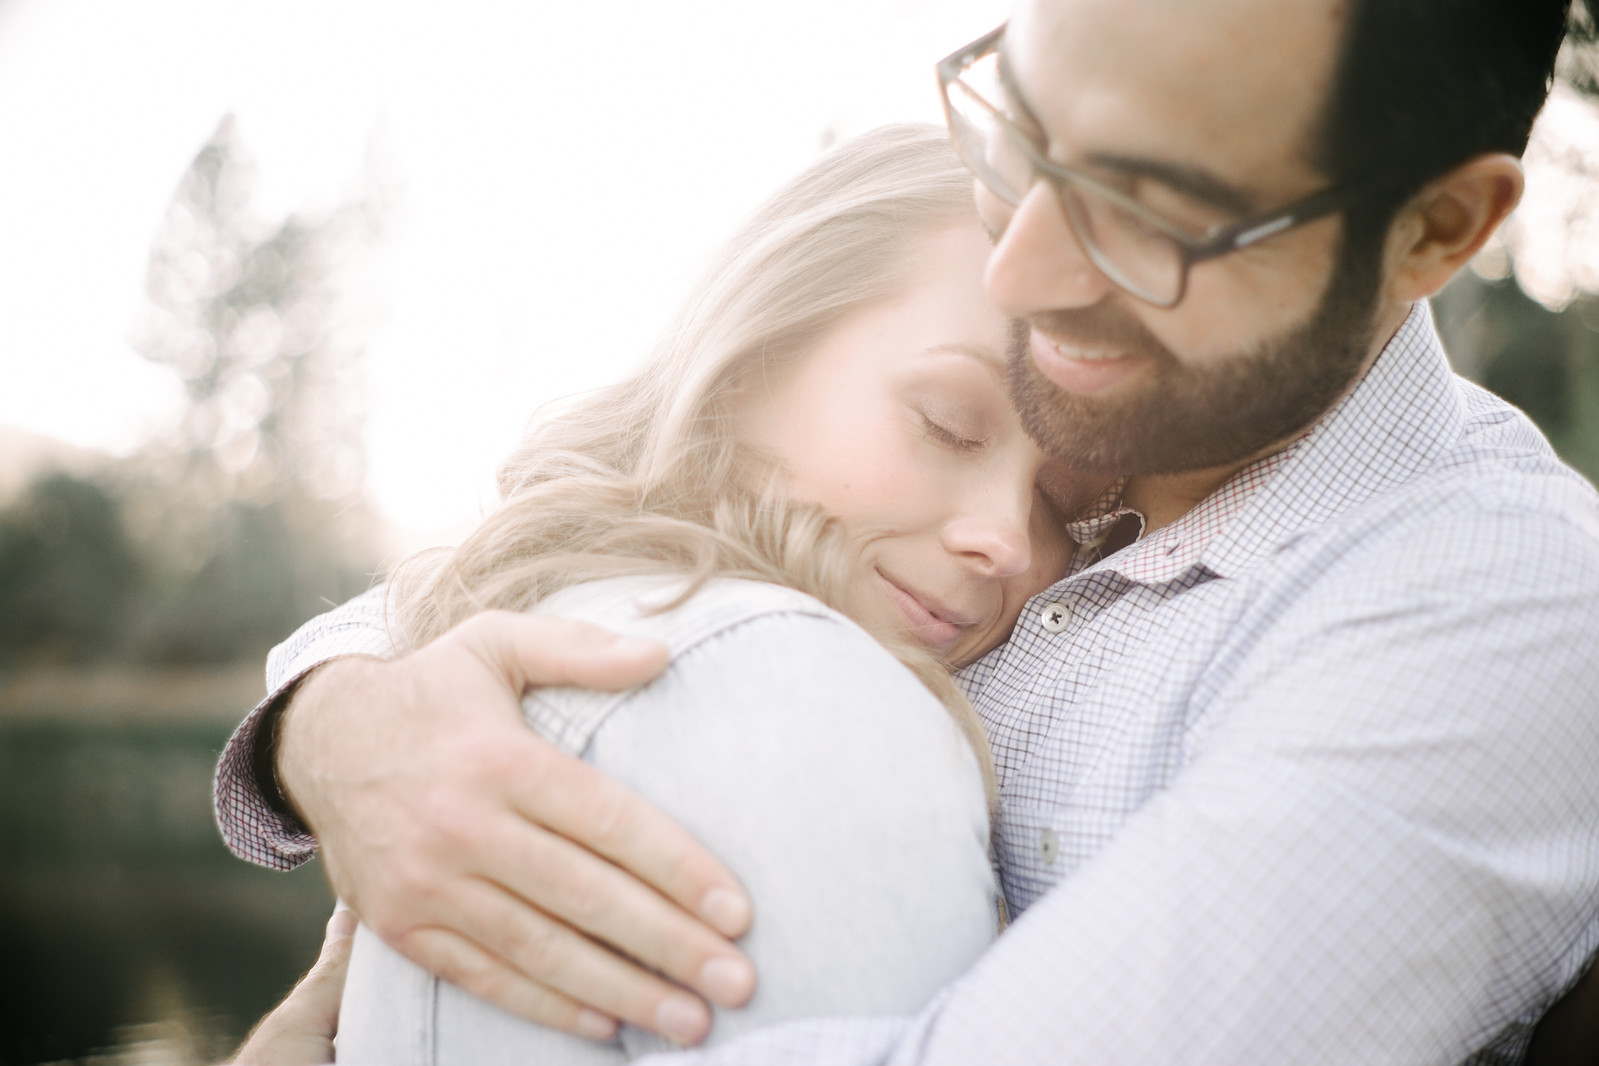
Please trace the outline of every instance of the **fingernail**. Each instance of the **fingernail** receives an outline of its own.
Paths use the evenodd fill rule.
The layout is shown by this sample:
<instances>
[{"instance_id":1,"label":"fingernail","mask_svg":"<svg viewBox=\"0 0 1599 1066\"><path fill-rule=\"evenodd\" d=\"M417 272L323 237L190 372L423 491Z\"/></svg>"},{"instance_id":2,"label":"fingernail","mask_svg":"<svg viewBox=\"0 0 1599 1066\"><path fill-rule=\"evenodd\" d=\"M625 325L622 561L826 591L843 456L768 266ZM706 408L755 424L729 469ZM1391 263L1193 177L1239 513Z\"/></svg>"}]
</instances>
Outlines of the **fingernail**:
<instances>
[{"instance_id":1,"label":"fingernail","mask_svg":"<svg viewBox=\"0 0 1599 1066\"><path fill-rule=\"evenodd\" d=\"M330 918L326 926L325 935L327 940L334 940L347 938L353 935L358 924L354 912L348 909L338 909Z\"/></svg>"},{"instance_id":2,"label":"fingernail","mask_svg":"<svg viewBox=\"0 0 1599 1066\"><path fill-rule=\"evenodd\" d=\"M746 960L725 956L718 956L710 960L701 968L699 986L713 1001L723 1006L732 1007L740 1006L748 999L754 988L755 974L753 967Z\"/></svg>"},{"instance_id":3,"label":"fingernail","mask_svg":"<svg viewBox=\"0 0 1599 1066\"><path fill-rule=\"evenodd\" d=\"M576 1017L576 1027L581 1034L592 1039L601 1040L608 1040L614 1037L617 1031L617 1023L612 1019L589 1009L581 1009Z\"/></svg>"},{"instance_id":4,"label":"fingernail","mask_svg":"<svg viewBox=\"0 0 1599 1066\"><path fill-rule=\"evenodd\" d=\"M684 1045L696 1043L702 1038L710 1023L709 1011L703 1003L695 998L684 995L673 995L664 1000L657 1009L655 1016L658 1032Z\"/></svg>"},{"instance_id":5,"label":"fingernail","mask_svg":"<svg viewBox=\"0 0 1599 1066\"><path fill-rule=\"evenodd\" d=\"M729 936L738 936L747 930L750 919L750 907L743 895L727 888L719 887L707 892L701 903L701 912L704 918L720 931Z\"/></svg>"}]
</instances>

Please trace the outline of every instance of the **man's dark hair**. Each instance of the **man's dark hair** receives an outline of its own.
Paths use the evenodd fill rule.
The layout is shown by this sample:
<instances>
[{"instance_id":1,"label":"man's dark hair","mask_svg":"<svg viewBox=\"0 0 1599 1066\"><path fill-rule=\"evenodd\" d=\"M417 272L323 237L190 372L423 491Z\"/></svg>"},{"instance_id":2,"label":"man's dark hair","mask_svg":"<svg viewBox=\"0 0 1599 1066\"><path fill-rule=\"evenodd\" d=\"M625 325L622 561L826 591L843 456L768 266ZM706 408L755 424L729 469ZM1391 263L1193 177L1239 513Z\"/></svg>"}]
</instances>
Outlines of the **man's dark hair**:
<instances>
[{"instance_id":1,"label":"man's dark hair","mask_svg":"<svg viewBox=\"0 0 1599 1066\"><path fill-rule=\"evenodd\" d=\"M1323 118L1317 163L1339 182L1380 182L1383 192L1351 216L1351 229L1384 232L1398 207L1426 182L1477 155L1490 152L1524 153L1533 123L1548 96L1560 47L1570 25L1574 35L1593 31L1583 0L1534 0L1350 0L1336 75Z\"/></svg>"}]
</instances>

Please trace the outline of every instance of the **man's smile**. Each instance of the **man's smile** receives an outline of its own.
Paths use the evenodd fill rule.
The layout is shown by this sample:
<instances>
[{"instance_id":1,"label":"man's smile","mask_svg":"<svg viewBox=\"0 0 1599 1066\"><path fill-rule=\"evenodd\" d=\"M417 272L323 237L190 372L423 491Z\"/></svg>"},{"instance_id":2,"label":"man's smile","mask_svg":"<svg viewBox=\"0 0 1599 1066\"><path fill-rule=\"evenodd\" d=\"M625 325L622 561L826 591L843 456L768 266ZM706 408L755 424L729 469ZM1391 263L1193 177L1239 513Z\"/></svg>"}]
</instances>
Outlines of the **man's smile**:
<instances>
[{"instance_id":1,"label":"man's smile","mask_svg":"<svg viewBox=\"0 0 1599 1066\"><path fill-rule=\"evenodd\" d=\"M1135 352L1116 346L1080 346L1050 338L1035 328L1029 331L1029 346L1032 359L1042 375L1060 388L1079 395L1091 395L1115 387L1137 372L1146 361Z\"/></svg>"}]
</instances>

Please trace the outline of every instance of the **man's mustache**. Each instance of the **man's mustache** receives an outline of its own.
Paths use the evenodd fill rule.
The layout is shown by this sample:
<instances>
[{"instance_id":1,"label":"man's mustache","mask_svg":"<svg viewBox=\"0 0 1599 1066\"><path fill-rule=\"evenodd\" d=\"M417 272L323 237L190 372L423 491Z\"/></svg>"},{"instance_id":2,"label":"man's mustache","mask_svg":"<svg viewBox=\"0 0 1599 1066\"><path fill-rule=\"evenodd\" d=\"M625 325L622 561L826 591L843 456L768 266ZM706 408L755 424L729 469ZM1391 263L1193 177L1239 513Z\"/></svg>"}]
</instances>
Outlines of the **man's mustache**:
<instances>
[{"instance_id":1,"label":"man's mustache","mask_svg":"<svg viewBox=\"0 0 1599 1066\"><path fill-rule=\"evenodd\" d=\"M1026 319L1012 319L1010 330L1013 358L1026 355L1029 332L1035 329L1052 341L1064 346L1086 350L1118 350L1131 351L1169 361L1175 361L1175 357L1140 321L1116 308L1102 303L1089 308L1043 312Z\"/></svg>"}]
</instances>

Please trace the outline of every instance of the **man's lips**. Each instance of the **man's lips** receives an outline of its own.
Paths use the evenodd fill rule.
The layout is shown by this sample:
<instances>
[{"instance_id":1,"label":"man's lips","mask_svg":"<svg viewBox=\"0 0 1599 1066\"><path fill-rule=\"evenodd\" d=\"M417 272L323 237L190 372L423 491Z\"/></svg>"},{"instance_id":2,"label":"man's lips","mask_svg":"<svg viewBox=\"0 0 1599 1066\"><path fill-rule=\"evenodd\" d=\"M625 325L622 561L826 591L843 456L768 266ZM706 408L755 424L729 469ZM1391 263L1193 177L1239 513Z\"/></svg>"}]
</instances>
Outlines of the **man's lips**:
<instances>
[{"instance_id":1,"label":"man's lips","mask_svg":"<svg viewBox=\"0 0 1599 1066\"><path fill-rule=\"evenodd\" d=\"M925 595L914 593L889 578L879 570L877 574L887 591L890 599L899 609L908 622L910 630L917 639L940 652L947 652L959 639L968 622L962 621L959 616Z\"/></svg>"},{"instance_id":2,"label":"man's lips","mask_svg":"<svg viewBox=\"0 0 1599 1066\"><path fill-rule=\"evenodd\" d=\"M1065 340L1053 340L1035 328L1029 331L1029 347L1031 356L1040 373L1064 390L1077 394L1090 395L1112 388L1136 373L1144 361L1137 353L1113 346L1077 345Z\"/></svg>"}]
</instances>

